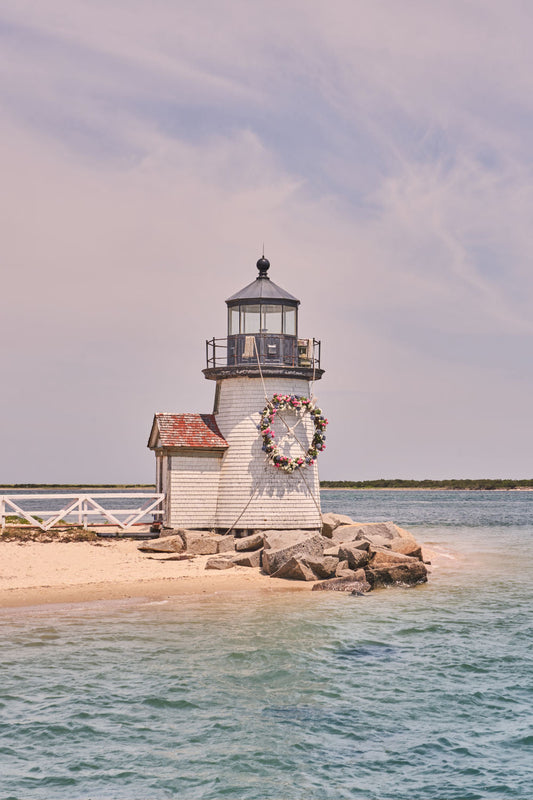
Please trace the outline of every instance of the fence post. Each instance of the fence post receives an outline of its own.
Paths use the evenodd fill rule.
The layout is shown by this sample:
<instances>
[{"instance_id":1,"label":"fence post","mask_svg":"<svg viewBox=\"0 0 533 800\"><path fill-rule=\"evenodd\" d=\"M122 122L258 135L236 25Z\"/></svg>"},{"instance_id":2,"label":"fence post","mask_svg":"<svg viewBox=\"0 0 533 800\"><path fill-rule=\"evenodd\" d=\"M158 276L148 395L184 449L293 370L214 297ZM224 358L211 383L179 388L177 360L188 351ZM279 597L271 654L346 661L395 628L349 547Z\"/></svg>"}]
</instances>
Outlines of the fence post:
<instances>
[{"instance_id":1,"label":"fence post","mask_svg":"<svg viewBox=\"0 0 533 800\"><path fill-rule=\"evenodd\" d=\"M3 495L1 496L0 497L0 527L2 531L5 529L5 500Z\"/></svg>"}]
</instances>

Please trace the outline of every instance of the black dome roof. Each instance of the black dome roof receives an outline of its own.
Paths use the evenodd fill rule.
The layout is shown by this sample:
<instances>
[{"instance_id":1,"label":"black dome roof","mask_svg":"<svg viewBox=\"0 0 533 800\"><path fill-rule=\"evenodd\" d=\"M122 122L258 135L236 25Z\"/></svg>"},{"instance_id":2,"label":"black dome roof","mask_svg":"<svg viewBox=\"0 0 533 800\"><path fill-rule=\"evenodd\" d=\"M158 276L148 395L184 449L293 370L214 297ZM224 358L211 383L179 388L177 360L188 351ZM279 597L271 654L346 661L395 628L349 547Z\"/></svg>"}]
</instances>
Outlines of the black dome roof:
<instances>
[{"instance_id":1,"label":"black dome roof","mask_svg":"<svg viewBox=\"0 0 533 800\"><path fill-rule=\"evenodd\" d=\"M226 303L235 303L239 301L250 301L254 300L263 301L268 300L285 302L293 305L301 303L298 299L269 279L267 272L270 266L270 262L263 255L257 262L257 266L259 273L258 277L252 282L226 300Z\"/></svg>"}]
</instances>

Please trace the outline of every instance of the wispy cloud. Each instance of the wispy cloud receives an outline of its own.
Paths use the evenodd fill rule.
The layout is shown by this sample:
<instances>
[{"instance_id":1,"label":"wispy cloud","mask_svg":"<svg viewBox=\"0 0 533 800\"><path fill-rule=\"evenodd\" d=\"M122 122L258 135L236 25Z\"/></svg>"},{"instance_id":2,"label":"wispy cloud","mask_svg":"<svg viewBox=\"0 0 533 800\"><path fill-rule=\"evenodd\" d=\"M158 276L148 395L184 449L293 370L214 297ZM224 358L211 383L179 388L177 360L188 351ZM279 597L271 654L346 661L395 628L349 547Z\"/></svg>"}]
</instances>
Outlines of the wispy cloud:
<instances>
[{"instance_id":1,"label":"wispy cloud","mask_svg":"<svg viewBox=\"0 0 533 800\"><path fill-rule=\"evenodd\" d=\"M327 377L321 389L335 411L324 476L387 474L474 474L483 463L491 474L526 473L533 443L527 402L533 390L531 373L533 276L531 153L533 9L519 0L504 4L491 0L336 2L204 2L196 4L111 2L5 0L0 11L0 36L5 63L0 84L0 112L4 276L1 350L11 378L0 399L4 438L24 421L32 450L32 476L19 455L19 437L10 437L1 479L138 479L152 470L143 450L145 429L152 410L205 410L211 403L211 385L201 378L203 338L225 332L224 298L250 280L262 241L272 259L273 278L301 297L303 331L324 338ZM90 444L118 436L113 408L121 408L120 445L102 473L101 458L90 456ZM489 459L474 457L492 436L499 442ZM67 460L61 455L75 438L80 449ZM454 450L448 444L452 429L465 446ZM410 431L411 446L393 434L401 429ZM361 453L355 472L351 452Z\"/></svg>"}]
</instances>

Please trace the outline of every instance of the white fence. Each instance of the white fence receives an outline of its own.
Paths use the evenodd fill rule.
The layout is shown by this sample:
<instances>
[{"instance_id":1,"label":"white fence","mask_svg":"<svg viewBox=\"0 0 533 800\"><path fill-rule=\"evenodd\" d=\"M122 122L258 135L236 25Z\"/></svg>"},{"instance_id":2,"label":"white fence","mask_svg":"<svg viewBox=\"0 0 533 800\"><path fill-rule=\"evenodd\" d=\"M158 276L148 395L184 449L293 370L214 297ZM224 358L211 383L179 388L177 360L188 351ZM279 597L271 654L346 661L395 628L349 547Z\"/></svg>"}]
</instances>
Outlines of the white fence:
<instances>
[{"instance_id":1,"label":"white fence","mask_svg":"<svg viewBox=\"0 0 533 800\"><path fill-rule=\"evenodd\" d=\"M95 521L89 523L89 517L103 518L123 530L139 522L148 514L160 516L163 514L163 503L165 495L161 493L100 493L92 494L78 493L76 494L22 494L0 495L0 525L3 531L6 524L6 517L13 514L24 519L33 526L38 527L42 530L48 530L61 520L67 521L67 517L76 517L77 524L87 529L89 524L102 524ZM130 508L107 508L102 505L103 500L134 500L145 500L141 507ZM62 508L35 508L35 501L48 501L48 505L56 505L55 501L61 501ZM25 505L29 502L30 506Z\"/></svg>"}]
</instances>

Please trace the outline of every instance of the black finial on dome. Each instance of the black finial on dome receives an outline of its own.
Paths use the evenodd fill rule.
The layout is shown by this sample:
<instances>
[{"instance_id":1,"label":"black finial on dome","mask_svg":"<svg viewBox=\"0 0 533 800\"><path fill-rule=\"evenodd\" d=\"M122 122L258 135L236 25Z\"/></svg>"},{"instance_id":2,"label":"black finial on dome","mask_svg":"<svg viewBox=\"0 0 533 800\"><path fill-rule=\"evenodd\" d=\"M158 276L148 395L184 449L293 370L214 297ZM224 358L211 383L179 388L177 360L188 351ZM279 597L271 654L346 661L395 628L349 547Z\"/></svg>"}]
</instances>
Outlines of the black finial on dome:
<instances>
[{"instance_id":1,"label":"black finial on dome","mask_svg":"<svg viewBox=\"0 0 533 800\"><path fill-rule=\"evenodd\" d=\"M264 253L261 258L258 260L256 265L259 271L259 278L264 278L268 279L267 273L270 266L270 262L265 258Z\"/></svg>"}]
</instances>

